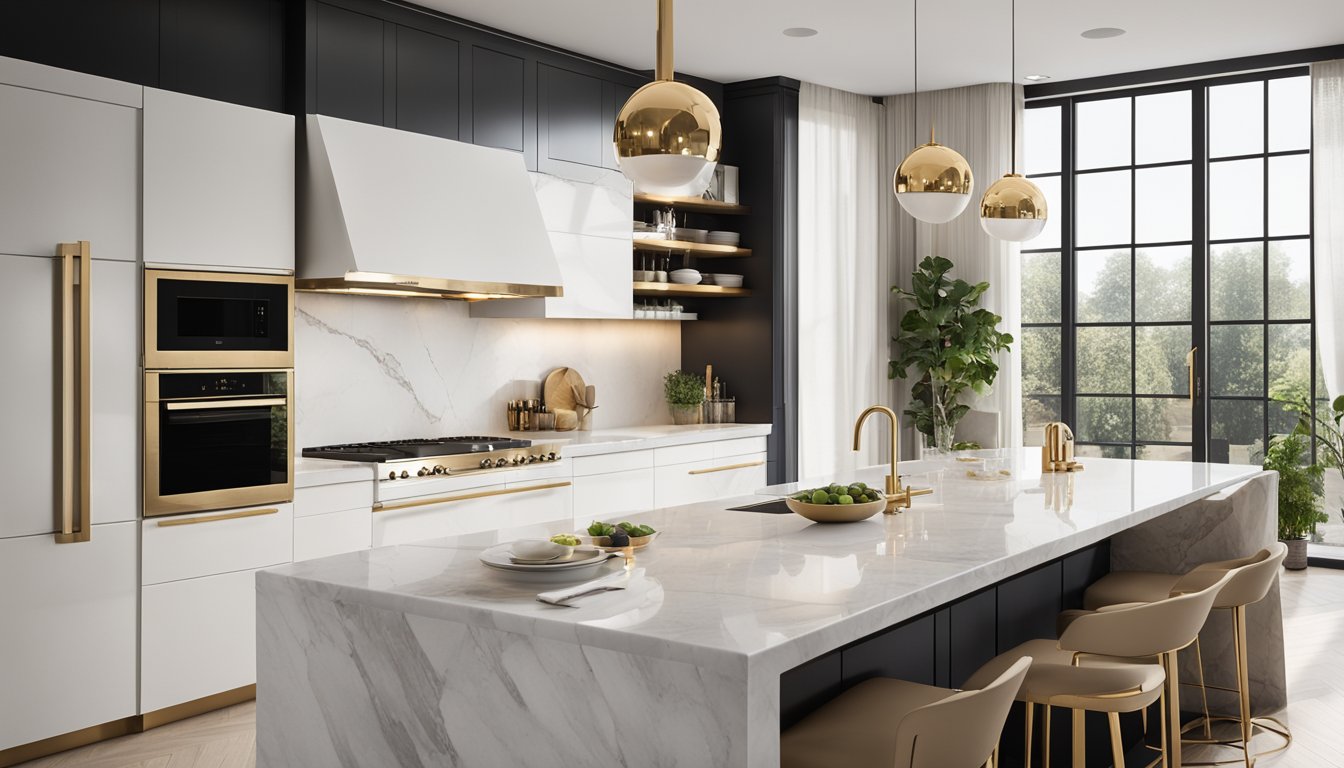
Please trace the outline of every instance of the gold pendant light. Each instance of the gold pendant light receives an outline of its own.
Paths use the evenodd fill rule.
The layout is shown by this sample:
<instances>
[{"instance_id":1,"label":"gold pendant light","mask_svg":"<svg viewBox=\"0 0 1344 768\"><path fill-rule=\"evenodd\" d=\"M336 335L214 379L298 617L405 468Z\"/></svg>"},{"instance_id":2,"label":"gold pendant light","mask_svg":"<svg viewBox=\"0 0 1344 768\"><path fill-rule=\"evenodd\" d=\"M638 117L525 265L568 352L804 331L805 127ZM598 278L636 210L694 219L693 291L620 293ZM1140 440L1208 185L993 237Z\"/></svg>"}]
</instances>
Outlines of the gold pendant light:
<instances>
[{"instance_id":1,"label":"gold pendant light","mask_svg":"<svg viewBox=\"0 0 1344 768\"><path fill-rule=\"evenodd\" d=\"M646 194L700 197L712 179L721 146L721 122L718 110L709 97L692 86L673 81L673 0L658 0L657 57L654 81L639 88L627 101L618 114L614 130L614 149L621 172L634 183L635 191Z\"/></svg>"},{"instance_id":2,"label":"gold pendant light","mask_svg":"<svg viewBox=\"0 0 1344 768\"><path fill-rule=\"evenodd\" d=\"M1016 172L1017 144L1016 130L1017 120L1015 98L1016 79L1015 70L1015 0L1012 4L1012 79L1009 91L1010 98L1011 152L1012 163L1010 172L987 188L981 200L980 222L983 229L992 237L1009 242L1021 242L1033 239L1043 231L1048 215L1047 201L1038 186Z\"/></svg>"},{"instance_id":3,"label":"gold pendant light","mask_svg":"<svg viewBox=\"0 0 1344 768\"><path fill-rule=\"evenodd\" d=\"M952 148L936 143L931 115L930 141L916 148L908 154L898 167L893 178L893 189L900 205L912 216L918 220L933 224L947 223L964 211L969 202L974 184L972 171L964 157ZM917 0L914 4L915 113L918 106Z\"/></svg>"}]
</instances>

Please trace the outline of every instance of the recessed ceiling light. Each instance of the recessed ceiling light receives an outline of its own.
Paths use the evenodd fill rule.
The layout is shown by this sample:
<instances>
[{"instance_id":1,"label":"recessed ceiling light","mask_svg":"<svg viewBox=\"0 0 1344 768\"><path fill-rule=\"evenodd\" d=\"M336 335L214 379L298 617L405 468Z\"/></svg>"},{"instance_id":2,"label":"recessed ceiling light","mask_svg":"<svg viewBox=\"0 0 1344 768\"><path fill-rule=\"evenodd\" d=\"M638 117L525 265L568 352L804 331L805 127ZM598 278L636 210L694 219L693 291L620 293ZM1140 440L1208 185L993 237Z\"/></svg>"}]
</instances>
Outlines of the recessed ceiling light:
<instances>
[{"instance_id":1,"label":"recessed ceiling light","mask_svg":"<svg viewBox=\"0 0 1344 768\"><path fill-rule=\"evenodd\" d=\"M816 29L804 27L792 27L782 30L785 36L801 38L814 36L819 33Z\"/></svg>"},{"instance_id":2,"label":"recessed ceiling light","mask_svg":"<svg viewBox=\"0 0 1344 768\"><path fill-rule=\"evenodd\" d=\"M1038 74L1029 74L1024 76L1024 80L1032 82L1038 82L1050 79L1050 75Z\"/></svg>"},{"instance_id":3,"label":"recessed ceiling light","mask_svg":"<svg viewBox=\"0 0 1344 768\"><path fill-rule=\"evenodd\" d=\"M1086 30L1081 33L1082 37L1088 39L1101 39L1117 37L1126 34L1126 30L1120 28L1108 27L1099 27Z\"/></svg>"}]
</instances>

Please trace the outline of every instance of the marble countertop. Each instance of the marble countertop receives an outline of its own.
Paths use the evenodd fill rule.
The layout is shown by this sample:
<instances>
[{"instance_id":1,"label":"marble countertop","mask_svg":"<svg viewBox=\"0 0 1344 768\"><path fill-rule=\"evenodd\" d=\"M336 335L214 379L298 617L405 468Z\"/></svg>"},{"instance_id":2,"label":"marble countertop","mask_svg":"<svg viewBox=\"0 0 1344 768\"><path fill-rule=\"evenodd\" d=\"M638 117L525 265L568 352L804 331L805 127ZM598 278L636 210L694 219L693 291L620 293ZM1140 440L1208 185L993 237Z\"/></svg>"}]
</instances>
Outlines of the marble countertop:
<instances>
[{"instance_id":1,"label":"marble countertop","mask_svg":"<svg viewBox=\"0 0 1344 768\"><path fill-rule=\"evenodd\" d=\"M830 650L1154 518L1260 473L1258 467L1097 459L1086 459L1084 472L1041 477L1038 449L1029 449L992 467L1011 473L1000 480L968 479L964 464L903 463L908 482L935 488L904 513L846 525L817 525L797 516L726 510L762 496L674 507L630 517L662 531L659 540L634 558L638 575L628 591L582 600L577 608L558 608L536 602L535 593L555 586L522 581L482 566L479 551L498 542L559 532L564 524L501 531L370 550L284 566L260 573L259 584L283 578L315 598L363 602L392 610L724 669L763 665L764 670L782 671ZM882 467L860 471L858 479L880 481Z\"/></svg>"},{"instance_id":2,"label":"marble countertop","mask_svg":"<svg viewBox=\"0 0 1344 768\"><path fill-rule=\"evenodd\" d=\"M660 425L612 428L583 432L579 431L511 432L511 436L541 442L563 443L563 456L574 457L640 450L702 442L769 435L773 427L769 424L734 424Z\"/></svg>"}]
</instances>

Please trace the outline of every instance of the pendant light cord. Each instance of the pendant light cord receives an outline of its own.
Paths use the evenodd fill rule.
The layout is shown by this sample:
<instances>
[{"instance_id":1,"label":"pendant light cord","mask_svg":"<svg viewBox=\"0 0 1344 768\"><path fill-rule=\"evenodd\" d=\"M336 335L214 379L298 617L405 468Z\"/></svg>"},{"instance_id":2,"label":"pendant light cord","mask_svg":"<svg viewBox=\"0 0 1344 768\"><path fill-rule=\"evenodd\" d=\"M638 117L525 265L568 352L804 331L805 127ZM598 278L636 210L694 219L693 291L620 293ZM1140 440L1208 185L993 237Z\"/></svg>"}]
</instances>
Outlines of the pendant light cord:
<instances>
[{"instance_id":1,"label":"pendant light cord","mask_svg":"<svg viewBox=\"0 0 1344 768\"><path fill-rule=\"evenodd\" d=\"M913 9L912 46L913 53L914 105L912 120L912 140L918 142L918 108L919 104L918 75L918 0L913 0L912 5Z\"/></svg>"},{"instance_id":2,"label":"pendant light cord","mask_svg":"<svg viewBox=\"0 0 1344 768\"><path fill-rule=\"evenodd\" d=\"M1016 111L1016 100L1015 93L1016 83L1016 42L1015 23L1016 19L1015 6L1016 0L1011 0L1011 9L1010 33L1011 39L1011 79L1009 92L1010 100L1010 139L1011 173L1016 174L1018 170L1017 164Z\"/></svg>"}]
</instances>

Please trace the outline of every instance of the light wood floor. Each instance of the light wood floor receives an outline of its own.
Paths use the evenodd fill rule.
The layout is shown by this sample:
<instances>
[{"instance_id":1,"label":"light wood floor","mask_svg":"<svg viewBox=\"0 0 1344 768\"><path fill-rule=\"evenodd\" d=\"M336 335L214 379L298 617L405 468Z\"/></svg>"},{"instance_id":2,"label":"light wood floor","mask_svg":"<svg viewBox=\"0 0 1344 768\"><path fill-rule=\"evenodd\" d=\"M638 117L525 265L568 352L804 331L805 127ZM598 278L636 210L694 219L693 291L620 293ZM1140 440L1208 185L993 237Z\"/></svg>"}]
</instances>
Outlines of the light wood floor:
<instances>
[{"instance_id":1,"label":"light wood floor","mask_svg":"<svg viewBox=\"0 0 1344 768\"><path fill-rule=\"evenodd\" d=\"M1344 570L1311 569L1305 572L1283 572L1281 583L1283 599L1290 706L1281 716L1295 734L1290 750L1259 762L1265 768L1344 768ZM255 765L255 704L250 702L148 731L74 750L25 764L24 768L250 768ZM1186 762L1209 758L1194 746L1185 751Z\"/></svg>"}]
</instances>

